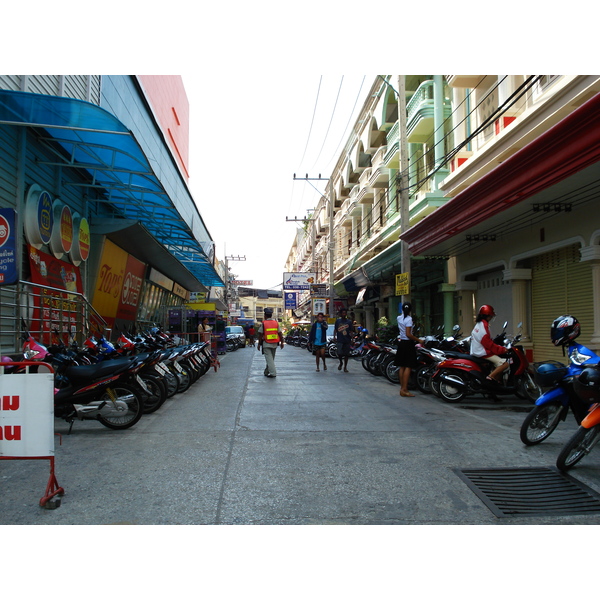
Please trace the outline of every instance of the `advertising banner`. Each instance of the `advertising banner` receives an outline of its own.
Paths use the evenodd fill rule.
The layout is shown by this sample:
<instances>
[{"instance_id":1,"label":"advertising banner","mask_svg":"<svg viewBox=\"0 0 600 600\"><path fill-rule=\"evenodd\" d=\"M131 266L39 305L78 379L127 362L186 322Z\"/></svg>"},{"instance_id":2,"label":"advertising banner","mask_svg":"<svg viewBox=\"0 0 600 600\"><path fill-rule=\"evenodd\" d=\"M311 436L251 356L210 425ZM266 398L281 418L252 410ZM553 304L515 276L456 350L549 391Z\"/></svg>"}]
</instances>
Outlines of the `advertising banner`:
<instances>
[{"instance_id":1,"label":"advertising banner","mask_svg":"<svg viewBox=\"0 0 600 600\"><path fill-rule=\"evenodd\" d=\"M0 286L15 284L18 280L16 256L16 211L11 208L2 208L0 211Z\"/></svg>"},{"instance_id":2,"label":"advertising banner","mask_svg":"<svg viewBox=\"0 0 600 600\"><path fill-rule=\"evenodd\" d=\"M319 313L327 314L327 298L312 298L312 313L314 317Z\"/></svg>"},{"instance_id":3,"label":"advertising banner","mask_svg":"<svg viewBox=\"0 0 600 600\"><path fill-rule=\"evenodd\" d=\"M310 290L310 286L316 282L316 274L308 272L298 272L296 273L284 273L283 284L283 290Z\"/></svg>"},{"instance_id":4,"label":"advertising banner","mask_svg":"<svg viewBox=\"0 0 600 600\"><path fill-rule=\"evenodd\" d=\"M54 377L53 373L29 373L25 374L12 374L8 376L0 376L0 456L9 457L45 457L54 455L54 420L53 403Z\"/></svg>"},{"instance_id":5,"label":"advertising banner","mask_svg":"<svg viewBox=\"0 0 600 600\"><path fill-rule=\"evenodd\" d=\"M395 296L401 296L410 294L410 273L401 273L396 275L396 285Z\"/></svg>"},{"instance_id":6,"label":"advertising banner","mask_svg":"<svg viewBox=\"0 0 600 600\"><path fill-rule=\"evenodd\" d=\"M140 297L141 288L144 278L146 265L133 257L106 238L104 245L93 298L93 306L112 328L116 318L131 321L135 320Z\"/></svg>"},{"instance_id":7,"label":"advertising banner","mask_svg":"<svg viewBox=\"0 0 600 600\"><path fill-rule=\"evenodd\" d=\"M40 288L34 288L33 307L32 320L40 322L39 331L49 333L55 329L68 334L76 326L78 313L77 305L75 301L76 296L67 292L73 292L84 293L79 268L67 262L57 259L51 255L40 251L28 244L28 251L32 283L39 284ZM47 288L65 289L65 293ZM42 341L48 341L48 337L44 335ZM68 341L68 335L63 341Z\"/></svg>"}]
</instances>

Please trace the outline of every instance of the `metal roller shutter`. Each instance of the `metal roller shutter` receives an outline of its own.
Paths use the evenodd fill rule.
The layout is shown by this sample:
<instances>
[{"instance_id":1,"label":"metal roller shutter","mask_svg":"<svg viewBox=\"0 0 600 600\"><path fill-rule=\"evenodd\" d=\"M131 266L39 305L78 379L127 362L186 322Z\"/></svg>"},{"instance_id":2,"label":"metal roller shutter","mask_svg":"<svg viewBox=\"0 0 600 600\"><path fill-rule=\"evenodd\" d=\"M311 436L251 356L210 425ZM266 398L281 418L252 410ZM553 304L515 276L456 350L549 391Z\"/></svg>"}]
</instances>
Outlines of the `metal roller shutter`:
<instances>
[{"instance_id":1,"label":"metal roller shutter","mask_svg":"<svg viewBox=\"0 0 600 600\"><path fill-rule=\"evenodd\" d=\"M593 333L593 298L591 265L580 261L579 245L573 245L535 257L532 266L532 333L534 345L534 361L540 361L552 359L565 362L561 349L554 347L550 340L550 328L554 319L563 314L572 314L581 322L582 334L579 339L581 343L588 344Z\"/></svg>"}]
</instances>

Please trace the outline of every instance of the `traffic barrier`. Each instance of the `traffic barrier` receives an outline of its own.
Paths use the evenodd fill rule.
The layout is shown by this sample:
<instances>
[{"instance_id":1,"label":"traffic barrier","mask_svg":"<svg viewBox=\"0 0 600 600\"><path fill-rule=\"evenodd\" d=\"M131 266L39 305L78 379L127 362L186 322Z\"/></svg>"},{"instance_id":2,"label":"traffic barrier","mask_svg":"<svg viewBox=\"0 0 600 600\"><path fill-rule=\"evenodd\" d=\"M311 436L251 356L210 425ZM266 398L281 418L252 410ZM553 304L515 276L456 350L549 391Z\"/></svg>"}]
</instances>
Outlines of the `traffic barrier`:
<instances>
[{"instance_id":1,"label":"traffic barrier","mask_svg":"<svg viewBox=\"0 0 600 600\"><path fill-rule=\"evenodd\" d=\"M23 361L19 362L2 363L0 367L0 460L50 460L50 474L44 495L39 502L41 507L51 509L59 508L61 502L60 497L64 495L64 489L58 485L55 473L54 450L54 378L52 365L42 362ZM34 366L36 372L31 371Z\"/></svg>"}]
</instances>

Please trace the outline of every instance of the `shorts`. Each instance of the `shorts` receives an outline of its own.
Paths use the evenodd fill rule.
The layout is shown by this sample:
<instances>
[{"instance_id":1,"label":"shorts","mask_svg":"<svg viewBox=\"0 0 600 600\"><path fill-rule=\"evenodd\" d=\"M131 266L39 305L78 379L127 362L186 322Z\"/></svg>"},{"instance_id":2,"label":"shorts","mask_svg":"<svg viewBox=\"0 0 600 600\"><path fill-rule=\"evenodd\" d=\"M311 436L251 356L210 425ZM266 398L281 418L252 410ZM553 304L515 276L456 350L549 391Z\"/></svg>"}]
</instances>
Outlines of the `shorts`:
<instances>
[{"instance_id":1,"label":"shorts","mask_svg":"<svg viewBox=\"0 0 600 600\"><path fill-rule=\"evenodd\" d=\"M345 357L350 355L350 343L339 342L338 341L336 345L337 347L337 353L338 357Z\"/></svg>"},{"instance_id":2,"label":"shorts","mask_svg":"<svg viewBox=\"0 0 600 600\"><path fill-rule=\"evenodd\" d=\"M505 363L507 359L503 357L496 355L491 355L493 356L486 357L484 358L488 361L495 367L499 367Z\"/></svg>"}]
</instances>

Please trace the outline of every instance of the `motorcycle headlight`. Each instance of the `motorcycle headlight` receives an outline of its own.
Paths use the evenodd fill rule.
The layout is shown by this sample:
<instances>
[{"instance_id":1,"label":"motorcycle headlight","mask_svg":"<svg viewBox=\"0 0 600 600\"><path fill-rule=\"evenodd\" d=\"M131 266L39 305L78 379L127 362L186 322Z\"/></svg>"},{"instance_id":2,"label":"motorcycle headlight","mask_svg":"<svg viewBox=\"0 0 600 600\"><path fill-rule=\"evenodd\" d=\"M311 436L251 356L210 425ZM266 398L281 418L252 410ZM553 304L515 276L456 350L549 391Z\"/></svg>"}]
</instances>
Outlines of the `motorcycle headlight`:
<instances>
[{"instance_id":1,"label":"motorcycle headlight","mask_svg":"<svg viewBox=\"0 0 600 600\"><path fill-rule=\"evenodd\" d=\"M578 365L582 365L586 361L592 357L591 355L587 355L580 352L577 348L573 348L569 356L571 363Z\"/></svg>"}]
</instances>

